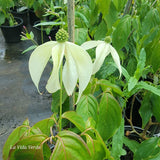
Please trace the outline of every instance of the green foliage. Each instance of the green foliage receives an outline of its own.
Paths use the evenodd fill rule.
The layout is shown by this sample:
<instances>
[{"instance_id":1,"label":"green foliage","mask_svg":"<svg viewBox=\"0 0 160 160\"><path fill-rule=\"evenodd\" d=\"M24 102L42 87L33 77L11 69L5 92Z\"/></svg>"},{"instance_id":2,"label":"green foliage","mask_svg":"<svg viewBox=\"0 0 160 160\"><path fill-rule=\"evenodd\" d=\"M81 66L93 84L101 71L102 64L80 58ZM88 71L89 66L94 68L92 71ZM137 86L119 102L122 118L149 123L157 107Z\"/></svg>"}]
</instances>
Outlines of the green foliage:
<instances>
[{"instance_id":1,"label":"green foliage","mask_svg":"<svg viewBox=\"0 0 160 160\"><path fill-rule=\"evenodd\" d=\"M86 41L87 40L88 30L87 28L78 28L76 29L75 30L75 43L79 45L80 45Z\"/></svg>"},{"instance_id":2,"label":"green foliage","mask_svg":"<svg viewBox=\"0 0 160 160\"><path fill-rule=\"evenodd\" d=\"M151 101L152 101L151 97L151 93L146 92L148 93L144 96L141 107L140 108L139 112L141 116L142 120L142 128L144 128L152 116L152 106Z\"/></svg>"},{"instance_id":3,"label":"green foliage","mask_svg":"<svg viewBox=\"0 0 160 160\"><path fill-rule=\"evenodd\" d=\"M43 153L43 144L41 144L47 137L44 135L34 135L26 137L25 137L22 139L12 147L15 148L10 151L9 159L12 160L22 159L26 160L29 159L33 159L37 160L42 159L44 158Z\"/></svg>"},{"instance_id":4,"label":"green foliage","mask_svg":"<svg viewBox=\"0 0 160 160\"><path fill-rule=\"evenodd\" d=\"M3 159L6 160L7 160L9 155L10 149L12 149L13 146L23 137L24 137L24 136L28 129L28 126L23 125L19 127L14 130L9 136L6 142L5 143L4 147L3 148Z\"/></svg>"},{"instance_id":5,"label":"green foliage","mask_svg":"<svg viewBox=\"0 0 160 160\"><path fill-rule=\"evenodd\" d=\"M158 144L159 142L159 138L155 137L154 137L152 138L151 138L147 140L146 140L140 144L134 155L134 160L138 160L143 159L147 160L154 159L154 160L159 158L160 156L160 149Z\"/></svg>"},{"instance_id":6,"label":"green foliage","mask_svg":"<svg viewBox=\"0 0 160 160\"><path fill-rule=\"evenodd\" d=\"M120 125L121 124L121 120L122 116L121 113L121 109L119 105L115 99L109 94L108 93L104 93L102 96L100 103L99 110L98 122L97 123L96 128L102 137L104 141L108 140L109 138L113 136Z\"/></svg>"},{"instance_id":7,"label":"green foliage","mask_svg":"<svg viewBox=\"0 0 160 160\"><path fill-rule=\"evenodd\" d=\"M118 160L119 158L120 160L121 155L126 155L126 152L123 148L124 131L124 119L122 119L121 124L117 132L116 133L113 137L112 142L112 148L111 153L114 158Z\"/></svg>"},{"instance_id":8,"label":"green foliage","mask_svg":"<svg viewBox=\"0 0 160 160\"><path fill-rule=\"evenodd\" d=\"M58 139L56 143L54 151L49 159L54 160L60 159L58 160L70 159L81 160L85 160L83 159L89 160L91 159L91 155L88 147L82 138L76 134L72 132L68 131L62 131L58 133L57 137Z\"/></svg>"},{"instance_id":9,"label":"green foliage","mask_svg":"<svg viewBox=\"0 0 160 160\"><path fill-rule=\"evenodd\" d=\"M85 129L85 122L81 116L79 115L74 111L67 111L69 112L65 112L62 116L62 118L64 118L70 120L70 122L72 122L82 133Z\"/></svg>"},{"instance_id":10,"label":"green foliage","mask_svg":"<svg viewBox=\"0 0 160 160\"><path fill-rule=\"evenodd\" d=\"M112 39L113 45L118 51L124 47L126 45L128 37L131 31L131 16L127 15L123 17L120 21L116 27L116 28L113 33Z\"/></svg>"},{"instance_id":11,"label":"green foliage","mask_svg":"<svg viewBox=\"0 0 160 160\"><path fill-rule=\"evenodd\" d=\"M96 121L97 121L98 109L98 103L95 97L91 95L84 95L79 102L76 109L77 114L81 116L85 122L86 121L87 121L89 117L91 117Z\"/></svg>"},{"instance_id":12,"label":"green foliage","mask_svg":"<svg viewBox=\"0 0 160 160\"><path fill-rule=\"evenodd\" d=\"M78 104L75 104L74 111L69 111L69 99L64 89L60 103L60 90L52 95L52 111L58 115L39 121L30 128L28 119L21 126L15 129L8 138L3 149L3 160L11 159L38 160L38 159L51 160L69 160L67 159L88 160L119 159L127 152L123 149L123 145L127 146L134 154L134 160L156 160L160 159L160 142L159 138L153 137L146 137L145 133L150 126L153 115L156 122L160 122L160 110L159 106L160 102L159 76L160 60L160 29L160 5L159 1L147 0L128 1L124 0L75 0L75 43L79 45L88 40L104 40L106 36L112 37L112 44L115 48L120 56L122 68L122 75L118 80L116 65L107 57L100 70L93 76L83 94ZM131 103L129 97L140 95L141 106L139 112L142 119L142 128L145 130L140 134L133 130L129 134L133 132L140 138L141 142L139 143L124 136L124 127L125 122L122 118L122 107L125 113L126 106ZM24 0L25 4L30 7L32 6L40 18L44 18L44 5L48 10L45 16L55 16L59 19L55 22L44 22L37 25L49 26L61 25L67 28L66 19L66 5L62 6L54 6L60 5L62 1L55 1L45 0L46 3L42 0L35 1L31 0ZM8 9L13 6L13 1L10 0L6 2L0 0L0 24L4 23L6 17L5 13L2 9ZM63 121L70 121L69 125L63 124L66 130L60 131L59 126L60 121L59 114L59 107L61 102L63 106L63 113L62 115ZM33 40L34 45L23 52L30 51L38 46L34 41L34 37L33 32L26 33L22 37L23 40ZM56 144L52 152L48 145L51 143ZM40 150L34 149L29 149L28 146L38 146ZM93 55L94 49L90 51L93 62L95 57ZM27 150L17 149L21 146L27 147ZM56 134L53 134L52 128L54 128ZM129 2L133 2L128 7ZM156 83L154 79L156 73ZM131 126L133 127L132 121Z\"/></svg>"},{"instance_id":13,"label":"green foliage","mask_svg":"<svg viewBox=\"0 0 160 160\"><path fill-rule=\"evenodd\" d=\"M109 13L110 6L111 2L111 0L105 0L107 1L101 0L96 0L96 3L98 6L99 11L102 12L103 15L105 15Z\"/></svg>"}]
</instances>

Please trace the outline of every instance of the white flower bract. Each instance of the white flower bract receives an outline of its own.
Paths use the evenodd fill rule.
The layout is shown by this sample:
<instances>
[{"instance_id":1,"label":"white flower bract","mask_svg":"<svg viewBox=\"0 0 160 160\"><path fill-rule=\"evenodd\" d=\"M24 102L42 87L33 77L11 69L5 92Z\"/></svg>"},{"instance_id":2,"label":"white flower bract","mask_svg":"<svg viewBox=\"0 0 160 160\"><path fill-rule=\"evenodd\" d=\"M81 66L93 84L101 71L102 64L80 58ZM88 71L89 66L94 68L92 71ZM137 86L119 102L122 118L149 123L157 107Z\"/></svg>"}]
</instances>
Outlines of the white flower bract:
<instances>
[{"instance_id":1,"label":"white flower bract","mask_svg":"<svg viewBox=\"0 0 160 160\"><path fill-rule=\"evenodd\" d=\"M38 90L39 91L38 87L39 85L40 79L45 68L50 58L52 57L53 61L53 69L47 83L46 88L49 93L53 93L60 89L59 70L61 65L63 61L63 57L65 57L65 63L63 67L62 76L63 83L66 91L69 96L72 95L72 94L77 83L77 80L79 80L79 93L77 101L78 102L80 98L82 93L85 89L89 82L92 74L92 68L93 66L92 61L90 57L86 51L81 47L77 45L70 42L65 42L49 41L37 47L33 52L30 57L29 62L29 71L32 79L34 83Z\"/></svg>"},{"instance_id":2,"label":"white flower bract","mask_svg":"<svg viewBox=\"0 0 160 160\"><path fill-rule=\"evenodd\" d=\"M108 43L107 43L104 41L90 41L83 43L81 46L86 50L93 48L97 47L96 48L96 58L93 65L93 69L92 74L94 74L99 70L103 63L105 58L109 55L110 52L111 54L113 59L118 69L119 69L120 75L121 76L122 71L120 63L120 59L118 54L116 50Z\"/></svg>"}]
</instances>

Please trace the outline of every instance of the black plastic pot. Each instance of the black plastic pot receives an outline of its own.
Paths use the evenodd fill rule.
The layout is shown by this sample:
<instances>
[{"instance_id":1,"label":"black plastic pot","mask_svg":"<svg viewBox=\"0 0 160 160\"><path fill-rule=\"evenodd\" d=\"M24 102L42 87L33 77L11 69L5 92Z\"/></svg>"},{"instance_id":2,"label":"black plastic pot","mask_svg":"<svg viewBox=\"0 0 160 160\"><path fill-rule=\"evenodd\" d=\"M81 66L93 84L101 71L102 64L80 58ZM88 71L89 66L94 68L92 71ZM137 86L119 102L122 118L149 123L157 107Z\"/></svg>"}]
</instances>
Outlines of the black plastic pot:
<instances>
[{"instance_id":1,"label":"black plastic pot","mask_svg":"<svg viewBox=\"0 0 160 160\"><path fill-rule=\"evenodd\" d=\"M40 20L36 15L33 9L30 9L29 12L29 21L32 26L33 26L36 21Z\"/></svg>"},{"instance_id":2,"label":"black plastic pot","mask_svg":"<svg viewBox=\"0 0 160 160\"><path fill-rule=\"evenodd\" d=\"M28 13L28 9L26 9L20 12L20 10L18 13L18 9L15 8L11 10L11 14L12 13L14 17L18 17L22 19L23 19L23 24L26 25L27 25L29 20L28 21L29 18Z\"/></svg>"},{"instance_id":3,"label":"black plastic pot","mask_svg":"<svg viewBox=\"0 0 160 160\"><path fill-rule=\"evenodd\" d=\"M52 40L55 40L55 36L59 28L58 26L53 27L50 32L48 36L45 30L43 25L43 27L41 26L34 26L34 30L35 38L38 44L41 44L50 40L49 38L50 36ZM33 24L35 25L41 22L39 21L37 21Z\"/></svg>"},{"instance_id":4,"label":"black plastic pot","mask_svg":"<svg viewBox=\"0 0 160 160\"><path fill-rule=\"evenodd\" d=\"M15 19L18 24L13 26L9 26L4 24L0 26L0 27L2 31L3 36L4 36L6 44L7 43L12 43L19 42L21 38L21 33L23 25L23 19L16 17L15 18Z\"/></svg>"}]
</instances>

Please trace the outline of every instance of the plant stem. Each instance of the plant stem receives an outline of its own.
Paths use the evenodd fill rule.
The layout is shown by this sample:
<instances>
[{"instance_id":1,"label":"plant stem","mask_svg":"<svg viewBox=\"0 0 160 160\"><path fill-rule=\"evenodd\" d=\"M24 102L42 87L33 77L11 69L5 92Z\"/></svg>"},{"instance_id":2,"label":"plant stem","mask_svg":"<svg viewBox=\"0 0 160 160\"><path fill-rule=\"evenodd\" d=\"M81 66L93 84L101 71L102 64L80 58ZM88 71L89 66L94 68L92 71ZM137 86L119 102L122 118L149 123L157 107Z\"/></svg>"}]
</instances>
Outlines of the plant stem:
<instances>
[{"instance_id":1,"label":"plant stem","mask_svg":"<svg viewBox=\"0 0 160 160\"><path fill-rule=\"evenodd\" d=\"M59 131L63 130L62 129L62 98L63 94L62 89L63 85L62 87L62 73L63 67L63 63L62 61L60 68L60 104L59 117Z\"/></svg>"},{"instance_id":2,"label":"plant stem","mask_svg":"<svg viewBox=\"0 0 160 160\"><path fill-rule=\"evenodd\" d=\"M41 26L41 42L43 45L43 26Z\"/></svg>"},{"instance_id":3,"label":"plant stem","mask_svg":"<svg viewBox=\"0 0 160 160\"><path fill-rule=\"evenodd\" d=\"M68 0L68 4L67 2L68 6L67 13L68 20L67 18L68 22L68 29L69 37L69 41L74 43L75 39L74 41L75 33L75 27L74 29L75 23L75 15L74 17L75 13L75 9L74 0ZM73 95L69 97L69 100L70 110L74 110L75 98L75 92L73 92Z\"/></svg>"},{"instance_id":4,"label":"plant stem","mask_svg":"<svg viewBox=\"0 0 160 160\"><path fill-rule=\"evenodd\" d=\"M68 21L68 29L69 37L69 41L74 43L75 39L74 41L75 34L74 31L75 33L74 25L75 27L75 18L74 14L75 16L75 11L74 0L68 0L68 7L67 11L68 15L67 13Z\"/></svg>"},{"instance_id":5,"label":"plant stem","mask_svg":"<svg viewBox=\"0 0 160 160\"><path fill-rule=\"evenodd\" d=\"M128 1L125 7L124 11L124 15L122 16L124 16L129 13L131 5L132 5L132 0L128 0Z\"/></svg>"}]
</instances>

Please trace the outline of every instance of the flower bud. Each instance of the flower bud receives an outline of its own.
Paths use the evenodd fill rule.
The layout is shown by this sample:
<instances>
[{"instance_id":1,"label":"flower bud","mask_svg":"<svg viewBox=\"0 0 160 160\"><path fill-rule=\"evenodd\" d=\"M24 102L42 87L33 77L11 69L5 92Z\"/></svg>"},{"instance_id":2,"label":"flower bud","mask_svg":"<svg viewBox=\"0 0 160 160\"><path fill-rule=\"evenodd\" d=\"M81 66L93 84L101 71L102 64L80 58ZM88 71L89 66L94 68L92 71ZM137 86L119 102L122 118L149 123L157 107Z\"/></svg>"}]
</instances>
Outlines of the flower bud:
<instances>
[{"instance_id":1,"label":"flower bud","mask_svg":"<svg viewBox=\"0 0 160 160\"><path fill-rule=\"evenodd\" d=\"M62 28L61 30L60 28L56 34L56 41L61 42L69 41L68 40L68 36L69 37L67 32Z\"/></svg>"}]
</instances>

